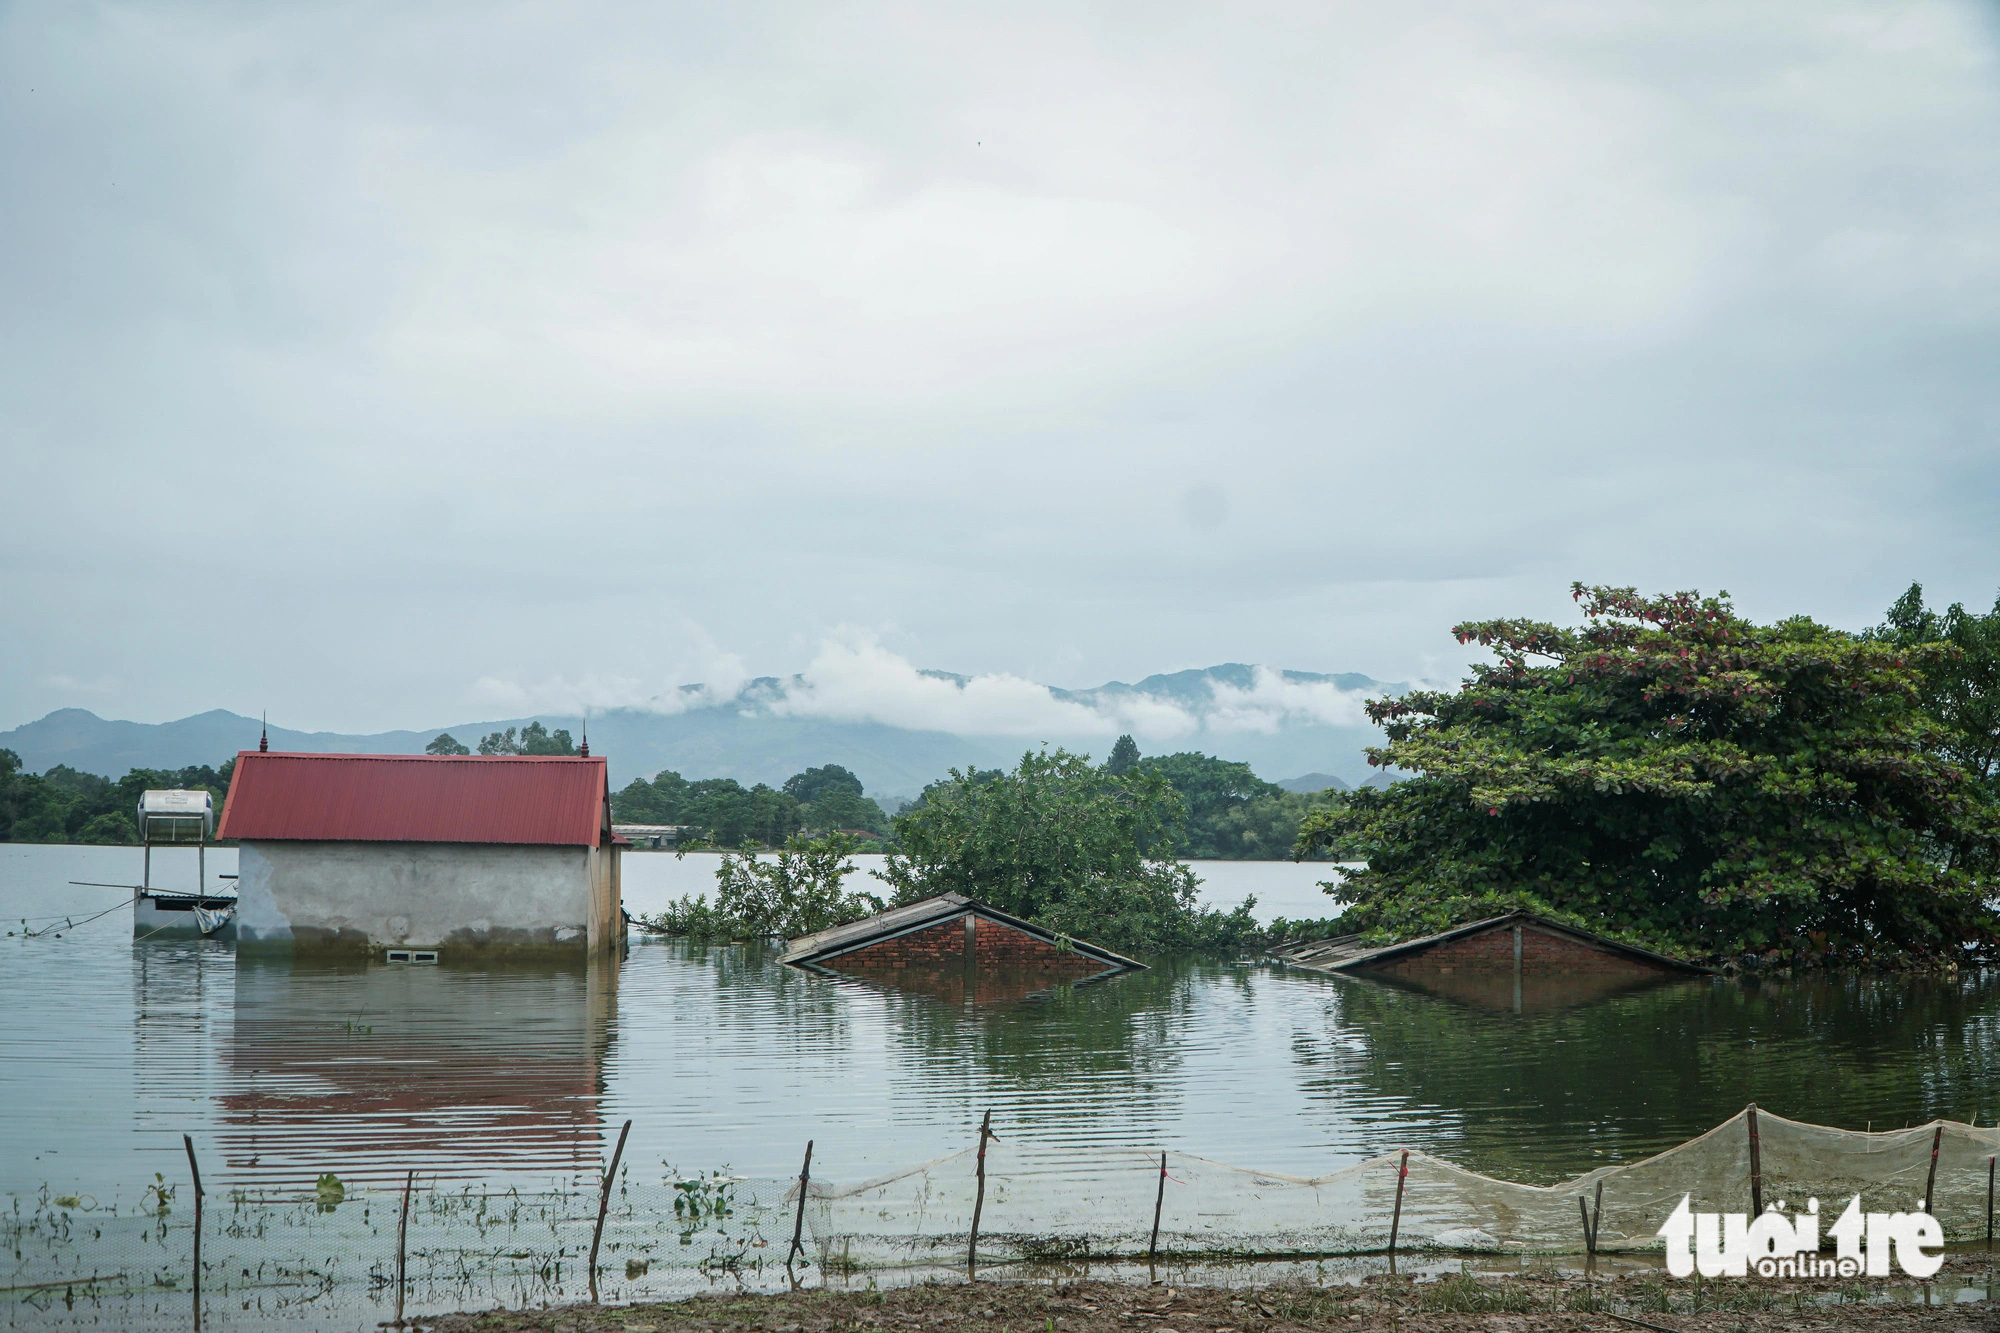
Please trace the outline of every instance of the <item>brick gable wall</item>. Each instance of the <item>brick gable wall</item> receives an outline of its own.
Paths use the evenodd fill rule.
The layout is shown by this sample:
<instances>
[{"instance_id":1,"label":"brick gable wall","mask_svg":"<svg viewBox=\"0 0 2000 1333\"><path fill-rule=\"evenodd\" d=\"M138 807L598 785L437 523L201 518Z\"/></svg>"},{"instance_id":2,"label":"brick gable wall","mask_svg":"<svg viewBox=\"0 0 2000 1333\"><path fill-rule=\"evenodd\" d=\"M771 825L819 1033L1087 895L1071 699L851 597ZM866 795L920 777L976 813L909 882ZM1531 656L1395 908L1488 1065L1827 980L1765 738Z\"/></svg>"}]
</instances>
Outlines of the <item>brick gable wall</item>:
<instances>
[{"instance_id":1,"label":"brick gable wall","mask_svg":"<svg viewBox=\"0 0 2000 1333\"><path fill-rule=\"evenodd\" d=\"M1668 968L1613 952L1594 944L1523 925L1522 971L1540 974L1655 975L1672 971ZM1512 972L1514 960L1512 926L1505 926L1454 940L1366 969L1408 976L1450 972Z\"/></svg>"},{"instance_id":2,"label":"brick gable wall","mask_svg":"<svg viewBox=\"0 0 2000 1333\"><path fill-rule=\"evenodd\" d=\"M966 959L964 917L956 918L856 949L826 961L828 966L844 971L873 973L919 967L965 966ZM994 921L978 919L974 931L974 964L978 969L1027 967L1058 976L1090 976L1105 969L1103 962L1072 952L1062 951L1038 937Z\"/></svg>"}]
</instances>

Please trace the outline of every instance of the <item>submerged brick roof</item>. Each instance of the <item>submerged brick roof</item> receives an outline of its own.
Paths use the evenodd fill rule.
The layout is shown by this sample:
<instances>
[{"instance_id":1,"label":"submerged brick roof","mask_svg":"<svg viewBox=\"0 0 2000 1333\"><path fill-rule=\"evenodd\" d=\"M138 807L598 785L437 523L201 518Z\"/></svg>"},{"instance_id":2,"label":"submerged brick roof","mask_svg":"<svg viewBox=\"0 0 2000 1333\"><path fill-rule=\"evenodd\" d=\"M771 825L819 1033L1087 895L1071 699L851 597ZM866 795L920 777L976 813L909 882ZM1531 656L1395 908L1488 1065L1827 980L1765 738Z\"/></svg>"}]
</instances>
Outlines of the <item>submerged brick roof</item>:
<instances>
[{"instance_id":1,"label":"submerged brick roof","mask_svg":"<svg viewBox=\"0 0 2000 1333\"><path fill-rule=\"evenodd\" d=\"M239 753L217 837L236 840L377 841L592 846L610 843L607 765L603 757L467 757L388 755L341 755L246 751Z\"/></svg>"}]
</instances>

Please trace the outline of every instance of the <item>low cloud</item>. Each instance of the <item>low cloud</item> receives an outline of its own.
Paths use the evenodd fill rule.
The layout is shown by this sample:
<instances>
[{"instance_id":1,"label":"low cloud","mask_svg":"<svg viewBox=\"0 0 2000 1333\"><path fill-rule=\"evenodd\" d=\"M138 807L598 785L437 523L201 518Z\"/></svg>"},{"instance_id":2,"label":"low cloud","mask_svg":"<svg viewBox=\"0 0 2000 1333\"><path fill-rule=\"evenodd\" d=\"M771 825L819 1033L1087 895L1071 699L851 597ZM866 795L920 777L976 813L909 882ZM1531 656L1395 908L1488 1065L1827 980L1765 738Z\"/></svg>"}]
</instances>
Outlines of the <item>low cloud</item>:
<instances>
[{"instance_id":1,"label":"low cloud","mask_svg":"<svg viewBox=\"0 0 2000 1333\"><path fill-rule=\"evenodd\" d=\"M706 707L735 706L748 713L862 723L959 735L1054 741L1101 740L1126 732L1149 743L1189 743L1201 735L1268 734L1299 726L1366 726L1365 692L1341 689L1331 681L1301 680L1259 665L1248 688L1209 682L1210 698L1194 703L1155 694L1122 690L1103 694L1063 692L1009 672L960 677L922 670L865 631L844 630L821 641L809 665L791 678L758 681L748 689L737 657L714 654L719 671L705 682L656 689L620 678L551 679L532 685L485 676L474 687L475 699L513 715L618 708L675 714Z\"/></svg>"},{"instance_id":2,"label":"low cloud","mask_svg":"<svg viewBox=\"0 0 2000 1333\"><path fill-rule=\"evenodd\" d=\"M955 734L1036 737L1116 735L1115 719L1083 704L1058 699L1048 687L1008 673L985 674L961 680L927 674L866 635L849 633L822 642L811 664L766 704L770 712L782 715L874 722L907 729L944 731Z\"/></svg>"},{"instance_id":3,"label":"low cloud","mask_svg":"<svg viewBox=\"0 0 2000 1333\"><path fill-rule=\"evenodd\" d=\"M1247 690L1216 682L1211 685L1215 703L1204 719L1209 730L1273 733L1284 726L1306 725L1349 726L1369 725L1364 708L1368 693L1341 689L1333 681L1305 681L1290 679L1277 670L1261 666L1255 668L1251 686Z\"/></svg>"}]
</instances>

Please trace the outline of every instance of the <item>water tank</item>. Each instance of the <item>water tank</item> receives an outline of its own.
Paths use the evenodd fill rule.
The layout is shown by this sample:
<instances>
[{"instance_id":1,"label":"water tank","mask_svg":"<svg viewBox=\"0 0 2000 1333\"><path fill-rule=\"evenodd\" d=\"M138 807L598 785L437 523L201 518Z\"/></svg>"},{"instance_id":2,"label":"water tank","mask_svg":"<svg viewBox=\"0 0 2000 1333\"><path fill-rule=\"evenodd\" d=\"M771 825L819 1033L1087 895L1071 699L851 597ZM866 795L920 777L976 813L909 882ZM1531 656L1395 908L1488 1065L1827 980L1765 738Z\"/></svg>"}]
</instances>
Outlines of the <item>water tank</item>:
<instances>
[{"instance_id":1,"label":"water tank","mask_svg":"<svg viewBox=\"0 0 2000 1333\"><path fill-rule=\"evenodd\" d=\"M213 799L208 791L171 789L144 791L138 805L139 827L143 842L203 842L214 833Z\"/></svg>"}]
</instances>

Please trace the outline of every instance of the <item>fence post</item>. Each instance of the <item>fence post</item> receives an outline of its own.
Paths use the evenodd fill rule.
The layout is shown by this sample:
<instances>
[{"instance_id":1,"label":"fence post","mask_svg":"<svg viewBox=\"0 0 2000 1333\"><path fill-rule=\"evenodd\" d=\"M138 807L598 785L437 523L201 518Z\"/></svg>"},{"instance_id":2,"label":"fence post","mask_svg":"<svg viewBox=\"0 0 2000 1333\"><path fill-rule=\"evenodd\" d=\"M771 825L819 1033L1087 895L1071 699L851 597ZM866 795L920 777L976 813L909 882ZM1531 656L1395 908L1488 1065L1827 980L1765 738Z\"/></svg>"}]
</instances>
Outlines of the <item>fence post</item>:
<instances>
[{"instance_id":1,"label":"fence post","mask_svg":"<svg viewBox=\"0 0 2000 1333\"><path fill-rule=\"evenodd\" d=\"M813 1141L809 1140L806 1148L804 1162L799 1180L799 1196L795 1222L795 1228L786 1262L788 1269L793 1258L802 1248L802 1231L807 1189L809 1184L810 1165L813 1149Z\"/></svg>"},{"instance_id":2,"label":"fence post","mask_svg":"<svg viewBox=\"0 0 2000 1333\"><path fill-rule=\"evenodd\" d=\"M976 1261L976 1247L985 1189L986 1145L991 1134L990 1127L991 1109L985 1112L980 1128L976 1162L977 1188L968 1246L968 1272L974 1268Z\"/></svg>"},{"instance_id":3,"label":"fence post","mask_svg":"<svg viewBox=\"0 0 2000 1333\"><path fill-rule=\"evenodd\" d=\"M1989 1251L1993 1249L1994 1227L1995 1180L1995 1157L1989 1156L1989 1175L1987 1195L1986 1244Z\"/></svg>"},{"instance_id":4,"label":"fence post","mask_svg":"<svg viewBox=\"0 0 2000 1333\"><path fill-rule=\"evenodd\" d=\"M1941 1122L1935 1129L1930 1158L1924 1201L1924 1210L1935 1217L1936 1211L1934 1193L1943 1129Z\"/></svg>"},{"instance_id":5,"label":"fence post","mask_svg":"<svg viewBox=\"0 0 2000 1333\"><path fill-rule=\"evenodd\" d=\"M1747 1105L1746 1116L1748 1130L1752 1202L1752 1220L1763 1214L1760 1143L1756 1103Z\"/></svg>"},{"instance_id":6,"label":"fence post","mask_svg":"<svg viewBox=\"0 0 2000 1333\"><path fill-rule=\"evenodd\" d=\"M1400 1223L1400 1217L1407 1174L1409 1150L1402 1150L1399 1166L1392 1223L1389 1240L1388 1253L1392 1261L1395 1253Z\"/></svg>"},{"instance_id":7,"label":"fence post","mask_svg":"<svg viewBox=\"0 0 2000 1333\"><path fill-rule=\"evenodd\" d=\"M1167 1180L1167 1154L1164 1150L1161 1154L1158 1187L1156 1195L1156 1204L1149 1244L1148 1262L1150 1268L1156 1260L1157 1246L1164 1196L1164 1186Z\"/></svg>"},{"instance_id":8,"label":"fence post","mask_svg":"<svg viewBox=\"0 0 2000 1333\"><path fill-rule=\"evenodd\" d=\"M622 1129L609 1167L602 1181L599 1212L597 1216L589 1259L589 1298L594 1305L597 1301L597 1258L608 1207L609 1194L613 1184L626 1139L633 1122L628 1118Z\"/></svg>"},{"instance_id":9,"label":"fence post","mask_svg":"<svg viewBox=\"0 0 2000 1333\"><path fill-rule=\"evenodd\" d=\"M401 1328L404 1323L404 1311L406 1284L406 1237L414 1170L406 1171L406 1181L402 1196L399 1217L396 1270L396 1299L395 1326Z\"/></svg>"},{"instance_id":10,"label":"fence post","mask_svg":"<svg viewBox=\"0 0 2000 1333\"><path fill-rule=\"evenodd\" d=\"M1592 1206L1580 1195L1577 1200L1579 1206L1586 1243L1586 1254L1592 1258L1596 1255L1598 1230L1601 1224L1603 1183L1601 1179L1596 1186L1594 1216Z\"/></svg>"},{"instance_id":11,"label":"fence post","mask_svg":"<svg viewBox=\"0 0 2000 1333\"><path fill-rule=\"evenodd\" d=\"M194 1328L199 1331L201 1323L200 1289L201 1283L201 1246L203 1226L203 1201L204 1193L199 1174L198 1164L190 1136L184 1133L183 1140L190 1167L194 1192L193 1287L193 1316Z\"/></svg>"}]
</instances>

